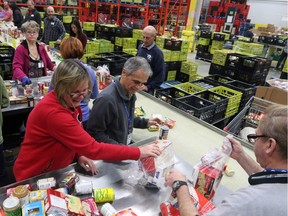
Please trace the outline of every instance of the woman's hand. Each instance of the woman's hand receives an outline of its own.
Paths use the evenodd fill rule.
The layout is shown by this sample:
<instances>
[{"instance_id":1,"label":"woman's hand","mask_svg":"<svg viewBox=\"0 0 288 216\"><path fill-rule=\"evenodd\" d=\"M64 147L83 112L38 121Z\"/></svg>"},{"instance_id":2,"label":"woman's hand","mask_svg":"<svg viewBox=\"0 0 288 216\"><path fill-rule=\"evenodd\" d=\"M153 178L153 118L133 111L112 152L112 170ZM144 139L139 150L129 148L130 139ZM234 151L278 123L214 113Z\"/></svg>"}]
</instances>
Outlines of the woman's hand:
<instances>
[{"instance_id":1,"label":"woman's hand","mask_svg":"<svg viewBox=\"0 0 288 216\"><path fill-rule=\"evenodd\" d=\"M80 156L78 159L78 164L82 167L88 172L91 172L93 176L94 175L98 173L98 171L93 161L93 160L90 159L84 156Z\"/></svg>"},{"instance_id":2,"label":"woman's hand","mask_svg":"<svg viewBox=\"0 0 288 216\"><path fill-rule=\"evenodd\" d=\"M140 158L138 159L149 157L156 157L160 155L161 153L161 151L158 145L156 144L149 144L151 145L147 145L139 147L140 151Z\"/></svg>"}]
</instances>

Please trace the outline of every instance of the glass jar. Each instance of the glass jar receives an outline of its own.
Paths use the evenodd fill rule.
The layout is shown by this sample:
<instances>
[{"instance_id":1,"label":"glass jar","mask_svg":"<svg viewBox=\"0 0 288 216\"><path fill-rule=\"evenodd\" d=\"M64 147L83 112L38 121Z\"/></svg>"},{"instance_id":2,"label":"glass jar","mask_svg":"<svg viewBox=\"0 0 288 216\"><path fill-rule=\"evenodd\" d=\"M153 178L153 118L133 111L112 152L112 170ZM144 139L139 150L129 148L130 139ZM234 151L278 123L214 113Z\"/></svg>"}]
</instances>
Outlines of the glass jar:
<instances>
[{"instance_id":1,"label":"glass jar","mask_svg":"<svg viewBox=\"0 0 288 216\"><path fill-rule=\"evenodd\" d=\"M21 216L21 212L20 201L17 197L10 196L10 197L4 200L3 205L3 209L6 215L7 216Z\"/></svg>"},{"instance_id":2,"label":"glass jar","mask_svg":"<svg viewBox=\"0 0 288 216\"><path fill-rule=\"evenodd\" d=\"M22 206L28 203L29 203L29 191L26 186L22 185L20 185L16 187L13 191L13 196L18 198L20 201L20 206Z\"/></svg>"}]
</instances>

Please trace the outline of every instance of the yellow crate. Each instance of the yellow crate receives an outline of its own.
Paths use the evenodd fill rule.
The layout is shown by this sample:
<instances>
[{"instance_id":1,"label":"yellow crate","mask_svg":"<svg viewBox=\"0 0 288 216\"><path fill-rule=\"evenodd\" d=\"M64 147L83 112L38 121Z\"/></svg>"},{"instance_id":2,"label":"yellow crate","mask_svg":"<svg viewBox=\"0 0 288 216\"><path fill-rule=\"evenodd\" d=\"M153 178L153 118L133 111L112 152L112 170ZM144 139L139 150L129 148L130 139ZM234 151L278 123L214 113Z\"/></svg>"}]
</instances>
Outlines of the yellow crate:
<instances>
[{"instance_id":1,"label":"yellow crate","mask_svg":"<svg viewBox=\"0 0 288 216\"><path fill-rule=\"evenodd\" d=\"M199 86L198 86L188 82L184 83L183 83L175 85L175 87L184 91L185 91L190 94L194 94L200 92L207 89L204 88Z\"/></svg>"},{"instance_id":2,"label":"yellow crate","mask_svg":"<svg viewBox=\"0 0 288 216\"><path fill-rule=\"evenodd\" d=\"M74 17L71 16L63 16L63 23L71 23L72 22L72 18Z\"/></svg>"},{"instance_id":3,"label":"yellow crate","mask_svg":"<svg viewBox=\"0 0 288 216\"><path fill-rule=\"evenodd\" d=\"M129 49L132 48L130 49L136 48L137 44L137 39L133 38L123 38L123 43L122 41L123 48L128 49Z\"/></svg>"},{"instance_id":4,"label":"yellow crate","mask_svg":"<svg viewBox=\"0 0 288 216\"><path fill-rule=\"evenodd\" d=\"M160 50L162 51L164 57L164 61L166 62L170 62L171 60L171 52L173 51L169 50L164 49Z\"/></svg>"},{"instance_id":5,"label":"yellow crate","mask_svg":"<svg viewBox=\"0 0 288 216\"><path fill-rule=\"evenodd\" d=\"M95 29L95 22L84 22L83 25L83 30L90 31L94 31Z\"/></svg>"},{"instance_id":6,"label":"yellow crate","mask_svg":"<svg viewBox=\"0 0 288 216\"><path fill-rule=\"evenodd\" d=\"M117 37L115 37L115 45L122 47L123 45L123 38Z\"/></svg>"},{"instance_id":7,"label":"yellow crate","mask_svg":"<svg viewBox=\"0 0 288 216\"><path fill-rule=\"evenodd\" d=\"M189 80L190 81L194 81L199 80L204 78L204 76L197 74L192 74L194 75L190 75Z\"/></svg>"},{"instance_id":8,"label":"yellow crate","mask_svg":"<svg viewBox=\"0 0 288 216\"><path fill-rule=\"evenodd\" d=\"M176 75L177 71L175 70L171 71L169 71L167 72L167 76L166 81L172 81L176 79Z\"/></svg>"},{"instance_id":9,"label":"yellow crate","mask_svg":"<svg viewBox=\"0 0 288 216\"><path fill-rule=\"evenodd\" d=\"M171 61L179 61L180 51L172 51L171 54Z\"/></svg>"},{"instance_id":10,"label":"yellow crate","mask_svg":"<svg viewBox=\"0 0 288 216\"><path fill-rule=\"evenodd\" d=\"M193 62L187 61L183 62L181 64L180 72L190 75L196 74L198 69L198 64Z\"/></svg>"}]
</instances>

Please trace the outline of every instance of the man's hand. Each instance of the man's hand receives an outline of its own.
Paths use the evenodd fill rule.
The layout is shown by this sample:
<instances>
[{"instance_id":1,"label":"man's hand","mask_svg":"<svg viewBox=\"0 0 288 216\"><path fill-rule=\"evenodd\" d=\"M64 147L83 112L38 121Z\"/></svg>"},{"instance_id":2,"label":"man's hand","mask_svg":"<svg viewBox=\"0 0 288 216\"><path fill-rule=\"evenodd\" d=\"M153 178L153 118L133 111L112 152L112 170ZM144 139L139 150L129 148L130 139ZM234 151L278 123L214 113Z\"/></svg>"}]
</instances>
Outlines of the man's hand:
<instances>
[{"instance_id":1,"label":"man's hand","mask_svg":"<svg viewBox=\"0 0 288 216\"><path fill-rule=\"evenodd\" d=\"M78 164L82 167L88 172L91 172L93 176L94 175L98 173L98 171L93 161L93 160L90 159L84 156L80 156L78 159Z\"/></svg>"},{"instance_id":2,"label":"man's hand","mask_svg":"<svg viewBox=\"0 0 288 216\"><path fill-rule=\"evenodd\" d=\"M161 125L162 124L162 120L156 117L157 118L152 118L148 120L147 127L149 127L153 125Z\"/></svg>"},{"instance_id":3,"label":"man's hand","mask_svg":"<svg viewBox=\"0 0 288 216\"><path fill-rule=\"evenodd\" d=\"M176 180L185 181L187 180L185 175L181 173L174 170L172 170L166 175L165 180L165 186L168 187L166 186L172 187L172 185Z\"/></svg>"}]
</instances>

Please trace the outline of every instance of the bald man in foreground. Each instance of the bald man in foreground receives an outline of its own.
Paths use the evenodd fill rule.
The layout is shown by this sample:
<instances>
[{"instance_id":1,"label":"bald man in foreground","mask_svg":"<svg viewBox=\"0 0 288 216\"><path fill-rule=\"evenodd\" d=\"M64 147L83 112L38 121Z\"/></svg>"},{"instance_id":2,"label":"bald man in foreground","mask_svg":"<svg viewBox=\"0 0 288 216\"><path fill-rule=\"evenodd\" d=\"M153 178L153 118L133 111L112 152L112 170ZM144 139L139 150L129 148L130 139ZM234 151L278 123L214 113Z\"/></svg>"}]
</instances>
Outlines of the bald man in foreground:
<instances>
[{"instance_id":1,"label":"bald man in foreground","mask_svg":"<svg viewBox=\"0 0 288 216\"><path fill-rule=\"evenodd\" d=\"M160 88L161 83L163 82L165 77L164 62L164 57L162 52L157 46L155 43L156 35L157 34L156 29L152 26L148 26L143 29L143 44L139 45L137 55L138 56L144 57L148 62L149 63L152 70L153 74L148 80L143 87L144 89L143 90L153 95L155 90Z\"/></svg>"},{"instance_id":2,"label":"bald man in foreground","mask_svg":"<svg viewBox=\"0 0 288 216\"><path fill-rule=\"evenodd\" d=\"M47 9L47 16L44 20L44 30L43 34L42 39L41 41L48 45L50 41L56 41L57 44L60 44L65 35L66 32L63 24L55 15L55 11L53 7L51 6L50 5Z\"/></svg>"}]
</instances>

